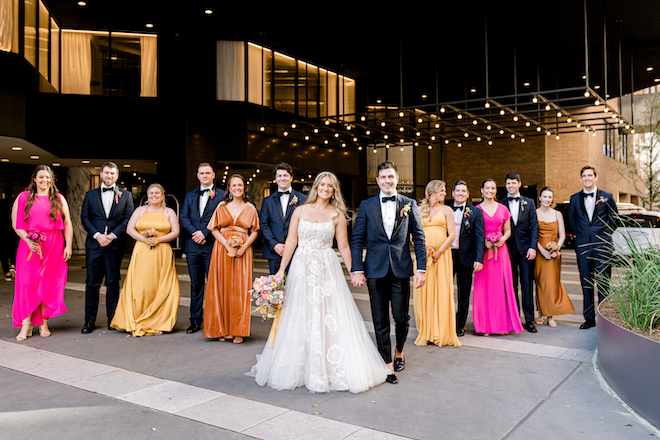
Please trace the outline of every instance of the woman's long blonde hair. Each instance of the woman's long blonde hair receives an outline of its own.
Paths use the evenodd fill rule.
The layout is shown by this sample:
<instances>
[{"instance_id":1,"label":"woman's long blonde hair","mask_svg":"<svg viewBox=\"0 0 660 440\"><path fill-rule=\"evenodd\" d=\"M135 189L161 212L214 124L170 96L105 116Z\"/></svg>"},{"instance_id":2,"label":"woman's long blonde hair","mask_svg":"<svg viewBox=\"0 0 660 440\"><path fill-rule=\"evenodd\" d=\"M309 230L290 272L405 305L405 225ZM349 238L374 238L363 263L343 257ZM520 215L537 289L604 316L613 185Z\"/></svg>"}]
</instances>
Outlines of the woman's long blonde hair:
<instances>
[{"instance_id":1,"label":"woman's long blonde hair","mask_svg":"<svg viewBox=\"0 0 660 440\"><path fill-rule=\"evenodd\" d=\"M430 181L427 185L425 189L425 198L420 201L419 208L420 214L422 218L427 218L429 214L430 210L430 206L429 201L431 195L441 190L443 187L446 188L446 184L443 180L435 179Z\"/></svg>"},{"instance_id":2,"label":"woman's long blonde hair","mask_svg":"<svg viewBox=\"0 0 660 440\"><path fill-rule=\"evenodd\" d=\"M314 203L318 198L318 193L317 188L323 178L328 177L331 181L334 191L329 203L337 212L337 213L342 215L346 218L348 218L346 205L340 189L340 184L335 174L329 171L323 171L317 175L307 198L306 204Z\"/></svg>"}]
</instances>

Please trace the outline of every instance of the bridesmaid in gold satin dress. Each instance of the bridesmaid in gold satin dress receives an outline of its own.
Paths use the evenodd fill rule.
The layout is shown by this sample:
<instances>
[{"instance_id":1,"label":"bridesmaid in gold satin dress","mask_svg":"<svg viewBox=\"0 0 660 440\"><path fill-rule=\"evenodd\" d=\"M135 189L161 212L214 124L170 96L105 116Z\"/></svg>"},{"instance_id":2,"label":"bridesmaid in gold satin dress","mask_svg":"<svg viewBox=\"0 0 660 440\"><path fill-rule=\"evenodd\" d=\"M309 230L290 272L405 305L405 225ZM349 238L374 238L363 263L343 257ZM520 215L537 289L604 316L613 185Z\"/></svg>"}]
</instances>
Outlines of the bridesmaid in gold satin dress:
<instances>
[{"instance_id":1,"label":"bridesmaid in gold satin dress","mask_svg":"<svg viewBox=\"0 0 660 440\"><path fill-rule=\"evenodd\" d=\"M535 262L535 269L534 273L537 286L537 294L539 303L540 315L536 321L537 326L544 324L547 318L549 327L556 327L557 323L552 316L575 313L574 307L560 279L561 265L561 249L566 237L562 213L551 208L554 196L552 188L546 187L541 190L540 197L541 206L537 210L539 229L538 252ZM556 243L557 250L547 250L550 242Z\"/></svg>"},{"instance_id":2,"label":"bridesmaid in gold satin dress","mask_svg":"<svg viewBox=\"0 0 660 440\"><path fill-rule=\"evenodd\" d=\"M176 323L180 294L180 287L175 265L175 258L169 243L179 236L179 221L173 209L166 207L164 202L165 192L161 184L151 184L147 190L148 204L137 208L132 215L127 226L127 233L136 240L126 277L111 326L132 333L134 337L159 334L171 331Z\"/></svg>"},{"instance_id":3,"label":"bridesmaid in gold satin dress","mask_svg":"<svg viewBox=\"0 0 660 440\"><path fill-rule=\"evenodd\" d=\"M252 274L253 256L252 245L257 236L259 228L259 220L256 208L248 202L245 192L245 179L239 174L235 174L230 177L227 191L222 202L218 205L211 221L207 227L215 237L215 241L212 252L205 297L204 326L204 337L209 338L219 338L220 341L231 340L235 343L243 343L243 338L250 335L251 298L248 292L253 282Z\"/></svg>"},{"instance_id":4,"label":"bridesmaid in gold satin dress","mask_svg":"<svg viewBox=\"0 0 660 440\"><path fill-rule=\"evenodd\" d=\"M419 206L427 249L427 261L426 282L423 287L414 291L414 311L418 335L414 345L452 345L457 347L461 345L456 332L456 314L454 301L453 265L450 247L456 236L453 209L443 204L447 193L445 181L433 180L426 185L425 196Z\"/></svg>"}]
</instances>

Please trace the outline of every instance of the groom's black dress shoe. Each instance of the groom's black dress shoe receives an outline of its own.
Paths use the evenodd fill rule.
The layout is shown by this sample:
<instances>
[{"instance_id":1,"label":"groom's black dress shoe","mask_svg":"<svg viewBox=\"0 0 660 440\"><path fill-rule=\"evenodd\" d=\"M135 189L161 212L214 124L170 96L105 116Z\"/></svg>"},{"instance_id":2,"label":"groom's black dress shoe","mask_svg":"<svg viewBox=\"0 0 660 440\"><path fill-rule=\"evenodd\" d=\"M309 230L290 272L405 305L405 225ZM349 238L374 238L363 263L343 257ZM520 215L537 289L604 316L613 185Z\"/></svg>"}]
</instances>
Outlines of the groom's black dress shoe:
<instances>
[{"instance_id":1,"label":"groom's black dress shoe","mask_svg":"<svg viewBox=\"0 0 660 440\"><path fill-rule=\"evenodd\" d=\"M201 324L199 323L192 323L188 328L186 331L186 333L190 334L195 333L201 330Z\"/></svg>"},{"instance_id":2,"label":"groom's black dress shoe","mask_svg":"<svg viewBox=\"0 0 660 440\"><path fill-rule=\"evenodd\" d=\"M95 323L92 321L86 321L82 329L81 328L81 333L86 334L88 334L94 331L95 327Z\"/></svg>"},{"instance_id":3,"label":"groom's black dress shoe","mask_svg":"<svg viewBox=\"0 0 660 440\"><path fill-rule=\"evenodd\" d=\"M402 371L405 367L405 362L404 358L395 358L393 363L393 367L395 372L398 372Z\"/></svg>"},{"instance_id":4,"label":"groom's black dress shoe","mask_svg":"<svg viewBox=\"0 0 660 440\"><path fill-rule=\"evenodd\" d=\"M464 329L461 329L457 330L457 336L460 337L464 336L465 334L465 333Z\"/></svg>"},{"instance_id":5,"label":"groom's black dress shoe","mask_svg":"<svg viewBox=\"0 0 660 440\"><path fill-rule=\"evenodd\" d=\"M581 323L580 329L588 329L596 326L596 323L597 322L588 320L589 321L585 321L582 325Z\"/></svg>"},{"instance_id":6,"label":"groom's black dress shoe","mask_svg":"<svg viewBox=\"0 0 660 440\"><path fill-rule=\"evenodd\" d=\"M108 330L111 331L117 331L117 329L113 327L109 324L108 326Z\"/></svg>"},{"instance_id":7,"label":"groom's black dress shoe","mask_svg":"<svg viewBox=\"0 0 660 440\"><path fill-rule=\"evenodd\" d=\"M533 322L529 321L531 322L526 322L524 327L528 332L532 333L536 333L537 331L537 330Z\"/></svg>"},{"instance_id":8,"label":"groom's black dress shoe","mask_svg":"<svg viewBox=\"0 0 660 440\"><path fill-rule=\"evenodd\" d=\"M389 374L386 378L386 382L392 384L397 384L398 382L398 380L395 374L393 373L391 374Z\"/></svg>"}]
</instances>

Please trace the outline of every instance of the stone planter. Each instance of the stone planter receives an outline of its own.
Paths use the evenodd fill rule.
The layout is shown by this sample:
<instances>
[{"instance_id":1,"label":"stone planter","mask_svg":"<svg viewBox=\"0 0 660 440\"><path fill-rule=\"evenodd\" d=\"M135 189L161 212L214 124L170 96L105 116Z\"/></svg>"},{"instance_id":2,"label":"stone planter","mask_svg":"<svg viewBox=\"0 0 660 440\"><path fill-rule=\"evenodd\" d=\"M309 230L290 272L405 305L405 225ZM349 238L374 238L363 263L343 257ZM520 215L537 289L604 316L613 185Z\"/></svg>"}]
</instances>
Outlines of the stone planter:
<instances>
[{"instance_id":1,"label":"stone planter","mask_svg":"<svg viewBox=\"0 0 660 440\"><path fill-rule=\"evenodd\" d=\"M660 343L650 340L618 326L601 315L599 309L598 314L598 366L603 377L614 392L629 406L641 416L656 427L660 428L660 372Z\"/></svg>"}]
</instances>

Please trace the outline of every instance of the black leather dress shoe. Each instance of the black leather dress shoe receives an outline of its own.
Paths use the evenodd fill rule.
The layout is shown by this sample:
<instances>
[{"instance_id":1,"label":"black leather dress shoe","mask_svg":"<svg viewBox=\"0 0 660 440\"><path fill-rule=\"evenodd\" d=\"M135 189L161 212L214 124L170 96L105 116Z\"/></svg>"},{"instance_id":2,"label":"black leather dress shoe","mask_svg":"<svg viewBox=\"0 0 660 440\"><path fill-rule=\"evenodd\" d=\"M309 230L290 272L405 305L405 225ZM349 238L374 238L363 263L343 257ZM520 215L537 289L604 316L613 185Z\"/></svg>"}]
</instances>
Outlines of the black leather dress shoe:
<instances>
[{"instance_id":1,"label":"black leather dress shoe","mask_svg":"<svg viewBox=\"0 0 660 440\"><path fill-rule=\"evenodd\" d=\"M398 372L402 371L405 367L405 362L404 358L395 358L393 363L393 367L395 372Z\"/></svg>"},{"instance_id":2,"label":"black leather dress shoe","mask_svg":"<svg viewBox=\"0 0 660 440\"><path fill-rule=\"evenodd\" d=\"M81 333L86 334L88 334L94 331L95 327L95 323L92 321L86 321L82 329L81 328Z\"/></svg>"},{"instance_id":3,"label":"black leather dress shoe","mask_svg":"<svg viewBox=\"0 0 660 440\"><path fill-rule=\"evenodd\" d=\"M397 384L398 382L398 380L395 374L393 373L391 374L389 374L386 379L386 382L392 384Z\"/></svg>"},{"instance_id":4,"label":"black leather dress shoe","mask_svg":"<svg viewBox=\"0 0 660 440\"><path fill-rule=\"evenodd\" d=\"M532 333L536 333L537 331L537 330L533 322L529 321L531 322L526 322L524 327L528 332Z\"/></svg>"},{"instance_id":5,"label":"black leather dress shoe","mask_svg":"<svg viewBox=\"0 0 660 440\"><path fill-rule=\"evenodd\" d=\"M465 334L465 333L464 329L461 329L457 330L457 336L460 337L464 336Z\"/></svg>"},{"instance_id":6,"label":"black leather dress shoe","mask_svg":"<svg viewBox=\"0 0 660 440\"><path fill-rule=\"evenodd\" d=\"M580 329L588 329L596 326L596 322L594 321L585 321L582 325L581 323Z\"/></svg>"},{"instance_id":7,"label":"black leather dress shoe","mask_svg":"<svg viewBox=\"0 0 660 440\"><path fill-rule=\"evenodd\" d=\"M107 327L109 331L116 331L118 330L110 325L107 326L109 327Z\"/></svg>"},{"instance_id":8,"label":"black leather dress shoe","mask_svg":"<svg viewBox=\"0 0 660 440\"><path fill-rule=\"evenodd\" d=\"M201 324L199 323L192 323L188 328L186 331L186 333L190 334L195 333L201 330Z\"/></svg>"}]
</instances>

